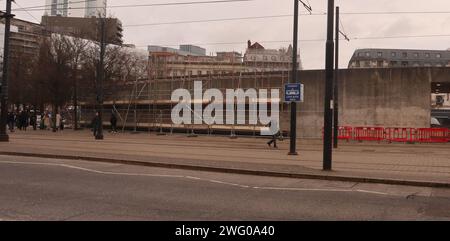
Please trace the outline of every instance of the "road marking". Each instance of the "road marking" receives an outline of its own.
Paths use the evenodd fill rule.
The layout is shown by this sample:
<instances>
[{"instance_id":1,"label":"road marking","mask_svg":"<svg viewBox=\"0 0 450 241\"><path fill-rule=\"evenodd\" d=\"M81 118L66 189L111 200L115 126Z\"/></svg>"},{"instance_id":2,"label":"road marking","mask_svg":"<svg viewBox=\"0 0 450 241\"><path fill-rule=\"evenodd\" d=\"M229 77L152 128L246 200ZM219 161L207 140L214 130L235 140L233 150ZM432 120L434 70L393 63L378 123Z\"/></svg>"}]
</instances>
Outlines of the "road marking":
<instances>
[{"instance_id":1,"label":"road marking","mask_svg":"<svg viewBox=\"0 0 450 241\"><path fill-rule=\"evenodd\" d=\"M349 189L311 188L301 188L279 187L265 187L251 186L233 183L216 180L190 176L178 175L147 174L143 173L133 173L113 172L101 171L72 165L57 163L35 162L6 161L0 161L0 163L5 164L12 164L35 165L61 167L83 171L93 173L107 175L134 176L156 177L188 179L192 180L212 183L224 185L233 186L245 189L267 190L286 191L308 191L315 192L313 191L322 192L357 192L378 195L382 195L399 196L399 195L360 189Z\"/></svg>"}]
</instances>

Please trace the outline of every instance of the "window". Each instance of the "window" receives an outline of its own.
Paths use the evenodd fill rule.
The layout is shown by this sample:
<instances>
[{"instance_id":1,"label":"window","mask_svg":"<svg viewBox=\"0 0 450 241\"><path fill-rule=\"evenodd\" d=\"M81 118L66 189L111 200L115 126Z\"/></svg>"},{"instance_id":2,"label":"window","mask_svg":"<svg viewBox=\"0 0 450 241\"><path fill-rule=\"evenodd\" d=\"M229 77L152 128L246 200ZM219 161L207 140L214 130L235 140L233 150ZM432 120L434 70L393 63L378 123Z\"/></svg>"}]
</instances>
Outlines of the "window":
<instances>
[{"instance_id":1,"label":"window","mask_svg":"<svg viewBox=\"0 0 450 241\"><path fill-rule=\"evenodd\" d=\"M391 61L390 64L391 67L395 67L398 66L398 62L396 61Z\"/></svg>"},{"instance_id":2,"label":"window","mask_svg":"<svg viewBox=\"0 0 450 241\"><path fill-rule=\"evenodd\" d=\"M396 52L391 52L391 57L396 57Z\"/></svg>"},{"instance_id":3,"label":"window","mask_svg":"<svg viewBox=\"0 0 450 241\"><path fill-rule=\"evenodd\" d=\"M430 53L425 53L425 58L430 58Z\"/></svg>"},{"instance_id":4,"label":"window","mask_svg":"<svg viewBox=\"0 0 450 241\"><path fill-rule=\"evenodd\" d=\"M378 52L377 55L377 57L382 57L383 55L383 53L382 52Z\"/></svg>"},{"instance_id":5,"label":"window","mask_svg":"<svg viewBox=\"0 0 450 241\"><path fill-rule=\"evenodd\" d=\"M271 59L272 61L276 61L276 57L274 56L272 56Z\"/></svg>"},{"instance_id":6,"label":"window","mask_svg":"<svg viewBox=\"0 0 450 241\"><path fill-rule=\"evenodd\" d=\"M414 58L418 58L419 57L419 53L414 53Z\"/></svg>"},{"instance_id":7,"label":"window","mask_svg":"<svg viewBox=\"0 0 450 241\"><path fill-rule=\"evenodd\" d=\"M357 68L361 67L360 61L356 61L355 63L355 67L359 67Z\"/></svg>"},{"instance_id":8,"label":"window","mask_svg":"<svg viewBox=\"0 0 450 241\"><path fill-rule=\"evenodd\" d=\"M200 75L198 76L202 75L202 71L200 69L198 72L197 70L197 75Z\"/></svg>"},{"instance_id":9,"label":"window","mask_svg":"<svg viewBox=\"0 0 450 241\"><path fill-rule=\"evenodd\" d=\"M381 67L380 68L384 67L384 62L382 61L377 61L377 67Z\"/></svg>"},{"instance_id":10,"label":"window","mask_svg":"<svg viewBox=\"0 0 450 241\"><path fill-rule=\"evenodd\" d=\"M363 55L362 51L361 53L360 51L358 54L358 57L362 57Z\"/></svg>"},{"instance_id":11,"label":"window","mask_svg":"<svg viewBox=\"0 0 450 241\"><path fill-rule=\"evenodd\" d=\"M436 56L436 58L441 58L443 56L439 53L437 53Z\"/></svg>"},{"instance_id":12,"label":"window","mask_svg":"<svg viewBox=\"0 0 450 241\"><path fill-rule=\"evenodd\" d=\"M371 56L370 52L366 52L366 57L370 57Z\"/></svg>"},{"instance_id":13,"label":"window","mask_svg":"<svg viewBox=\"0 0 450 241\"><path fill-rule=\"evenodd\" d=\"M268 59L267 55L266 57L265 55L263 58L264 61L267 61Z\"/></svg>"},{"instance_id":14,"label":"window","mask_svg":"<svg viewBox=\"0 0 450 241\"><path fill-rule=\"evenodd\" d=\"M403 58L407 58L408 56L407 52L403 52L402 55Z\"/></svg>"},{"instance_id":15,"label":"window","mask_svg":"<svg viewBox=\"0 0 450 241\"><path fill-rule=\"evenodd\" d=\"M408 67L408 62L406 61L402 61L402 67Z\"/></svg>"}]
</instances>

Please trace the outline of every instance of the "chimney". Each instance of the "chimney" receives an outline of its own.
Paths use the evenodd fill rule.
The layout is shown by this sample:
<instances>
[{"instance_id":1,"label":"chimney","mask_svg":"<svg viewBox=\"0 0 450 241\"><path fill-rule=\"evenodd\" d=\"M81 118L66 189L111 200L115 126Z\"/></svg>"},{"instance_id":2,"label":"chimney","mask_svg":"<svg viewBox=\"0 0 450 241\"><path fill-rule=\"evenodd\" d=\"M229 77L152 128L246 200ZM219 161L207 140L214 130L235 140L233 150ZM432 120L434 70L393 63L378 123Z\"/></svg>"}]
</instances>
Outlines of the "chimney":
<instances>
[{"instance_id":1,"label":"chimney","mask_svg":"<svg viewBox=\"0 0 450 241\"><path fill-rule=\"evenodd\" d=\"M251 46L251 42L252 41L248 40L248 48L252 47Z\"/></svg>"}]
</instances>

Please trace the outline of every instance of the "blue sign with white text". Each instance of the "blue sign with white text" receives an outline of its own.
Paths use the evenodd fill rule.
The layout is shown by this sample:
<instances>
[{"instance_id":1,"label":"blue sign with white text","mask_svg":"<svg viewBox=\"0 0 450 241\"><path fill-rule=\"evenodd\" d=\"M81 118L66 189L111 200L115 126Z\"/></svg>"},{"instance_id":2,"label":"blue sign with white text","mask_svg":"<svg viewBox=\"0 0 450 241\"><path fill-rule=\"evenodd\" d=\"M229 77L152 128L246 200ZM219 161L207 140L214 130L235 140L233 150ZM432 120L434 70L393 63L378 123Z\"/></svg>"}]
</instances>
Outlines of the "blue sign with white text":
<instances>
[{"instance_id":1,"label":"blue sign with white text","mask_svg":"<svg viewBox=\"0 0 450 241\"><path fill-rule=\"evenodd\" d=\"M303 85L299 83L288 83L290 84L285 84L285 102L303 102Z\"/></svg>"}]
</instances>

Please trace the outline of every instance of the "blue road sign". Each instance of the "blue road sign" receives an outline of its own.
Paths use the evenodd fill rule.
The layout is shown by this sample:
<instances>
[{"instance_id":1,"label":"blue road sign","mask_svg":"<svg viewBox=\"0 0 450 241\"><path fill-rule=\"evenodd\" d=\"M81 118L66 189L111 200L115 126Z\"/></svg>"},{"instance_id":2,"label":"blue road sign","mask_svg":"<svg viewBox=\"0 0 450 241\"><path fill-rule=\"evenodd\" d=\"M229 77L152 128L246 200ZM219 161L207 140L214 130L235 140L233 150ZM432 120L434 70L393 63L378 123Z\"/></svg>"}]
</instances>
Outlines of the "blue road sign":
<instances>
[{"instance_id":1,"label":"blue road sign","mask_svg":"<svg viewBox=\"0 0 450 241\"><path fill-rule=\"evenodd\" d=\"M288 83L290 84L285 84L285 102L303 102L304 100L303 95L304 93L303 88L303 84L297 83Z\"/></svg>"}]
</instances>

